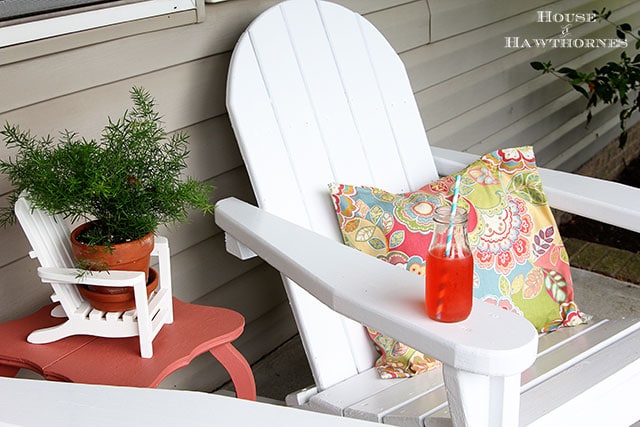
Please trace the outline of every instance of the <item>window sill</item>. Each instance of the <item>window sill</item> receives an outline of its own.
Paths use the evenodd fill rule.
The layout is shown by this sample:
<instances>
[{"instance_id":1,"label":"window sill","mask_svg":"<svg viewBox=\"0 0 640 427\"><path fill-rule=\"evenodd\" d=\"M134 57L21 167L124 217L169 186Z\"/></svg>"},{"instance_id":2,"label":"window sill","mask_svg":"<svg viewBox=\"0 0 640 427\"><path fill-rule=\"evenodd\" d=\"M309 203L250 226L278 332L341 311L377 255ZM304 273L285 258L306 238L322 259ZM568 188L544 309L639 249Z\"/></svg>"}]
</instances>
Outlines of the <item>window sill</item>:
<instances>
[{"instance_id":1,"label":"window sill","mask_svg":"<svg viewBox=\"0 0 640 427\"><path fill-rule=\"evenodd\" d=\"M204 0L149 0L142 2L83 12L4 27L0 27L0 64L5 64L69 49L141 33L201 22L204 18Z\"/></svg>"}]
</instances>

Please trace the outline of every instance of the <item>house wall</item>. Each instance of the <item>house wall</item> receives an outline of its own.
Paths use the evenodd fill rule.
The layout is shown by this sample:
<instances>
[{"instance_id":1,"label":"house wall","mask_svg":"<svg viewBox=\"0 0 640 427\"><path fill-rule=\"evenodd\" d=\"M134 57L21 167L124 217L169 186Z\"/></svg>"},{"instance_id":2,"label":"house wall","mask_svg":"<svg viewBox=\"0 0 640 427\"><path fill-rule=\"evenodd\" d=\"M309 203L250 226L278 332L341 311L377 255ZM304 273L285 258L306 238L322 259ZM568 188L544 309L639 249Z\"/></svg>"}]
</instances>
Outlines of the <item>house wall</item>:
<instances>
[{"instance_id":1,"label":"house wall","mask_svg":"<svg viewBox=\"0 0 640 427\"><path fill-rule=\"evenodd\" d=\"M583 101L564 83L550 76L542 76L529 67L530 60L550 60L572 64L592 64L617 55L612 49L506 49L505 36L548 37L561 32L560 24L536 23L536 10L591 12L600 2L581 0L541 1L480 0L472 3L462 0L339 0L338 2L363 14L384 33L406 64L431 144L481 154L499 147L533 144L541 165L568 170L576 169L616 135L616 112L611 110L598 111L589 130L584 129ZM0 71L2 91L0 98L0 122L16 123L41 135L69 128L89 137L97 137L108 114L116 118L128 104L128 90L134 85L144 86L156 99L168 130L185 130L192 136L188 173L217 187L213 200L231 196L254 202L251 189L225 110L224 96L227 68L234 43L253 18L278 0L231 0L206 6L206 18L202 23L148 32L77 47L74 38L84 34L66 37L61 51L34 56L0 49ZM250 361L255 361L297 333L278 274L259 260L242 262L225 253L223 235L210 218L194 215L190 224L160 230L170 238L175 296L187 301L233 308L244 314L247 324L246 331L236 344ZM49 289L38 281L35 272L38 264L26 256L29 248L20 228L16 226L0 230L0 322L21 316L48 302ZM186 368L170 376L161 386L209 390L226 380L223 370L206 354ZM640 4L627 0L608 1L619 17L636 25L640 22ZM571 28L574 37L601 37L603 25L585 24ZM5 196L11 188L5 177L0 177L0 194ZM2 145L0 155L6 159L11 153Z\"/></svg>"},{"instance_id":2,"label":"house wall","mask_svg":"<svg viewBox=\"0 0 640 427\"><path fill-rule=\"evenodd\" d=\"M431 24L431 42L402 54L411 77L431 144L482 154L500 147L533 144L539 165L567 171L574 171L619 134L616 108L596 108L591 125L585 128L585 99L571 89L567 83L549 75L541 75L529 66L530 61L550 61L558 67L564 65L587 70L619 57L619 51L611 48L506 48L507 38L519 37L519 46L524 39L561 38L563 23L537 23L537 11L550 10L554 13L586 13L603 8L602 1L566 0L552 2L541 0L508 2L504 1L480 1L471 6L466 1L430 0ZM615 31L604 22L571 25L567 39L615 39ZM606 7L615 11L611 19L618 22L629 22L635 29L640 22L640 3L626 0L606 1Z\"/></svg>"}]
</instances>

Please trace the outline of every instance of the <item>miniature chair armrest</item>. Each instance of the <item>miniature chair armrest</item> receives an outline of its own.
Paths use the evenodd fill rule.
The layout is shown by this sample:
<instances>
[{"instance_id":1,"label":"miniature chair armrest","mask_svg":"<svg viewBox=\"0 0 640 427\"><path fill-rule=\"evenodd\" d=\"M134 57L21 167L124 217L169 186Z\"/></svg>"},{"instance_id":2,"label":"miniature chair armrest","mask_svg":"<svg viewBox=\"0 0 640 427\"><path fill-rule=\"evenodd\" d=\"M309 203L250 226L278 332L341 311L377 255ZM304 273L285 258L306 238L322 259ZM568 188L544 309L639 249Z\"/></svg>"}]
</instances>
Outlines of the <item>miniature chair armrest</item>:
<instances>
[{"instance_id":1,"label":"miniature chair armrest","mask_svg":"<svg viewBox=\"0 0 640 427\"><path fill-rule=\"evenodd\" d=\"M75 268L45 267L38 267L38 274L43 282L58 282L76 284L82 284L98 286L129 287L136 287L139 282L143 286L146 285L144 272L111 270L113 271L88 271Z\"/></svg>"},{"instance_id":2,"label":"miniature chair armrest","mask_svg":"<svg viewBox=\"0 0 640 427\"><path fill-rule=\"evenodd\" d=\"M165 300L170 302L172 298L172 282L170 262L170 252L168 239L165 237L156 235L154 238L154 247L150 255L158 258L158 267L160 279L159 288L167 294ZM172 310L170 307L168 313L167 323L171 323L173 320ZM168 303L169 308L171 304Z\"/></svg>"},{"instance_id":3,"label":"miniature chair armrest","mask_svg":"<svg viewBox=\"0 0 640 427\"><path fill-rule=\"evenodd\" d=\"M162 256L162 252L169 249L168 239L166 237L158 235L154 236L154 247L151 254L153 256Z\"/></svg>"},{"instance_id":4,"label":"miniature chair armrest","mask_svg":"<svg viewBox=\"0 0 640 427\"><path fill-rule=\"evenodd\" d=\"M236 199L229 198L219 202L216 207L216 223L229 234L335 311L378 330L431 355L452 368L488 376L506 376L519 374L532 364L536 357L537 335L532 325L524 318L491 305L474 301L472 313L467 320L453 324L440 323L430 320L424 312L424 286L420 277L386 263Z\"/></svg>"},{"instance_id":5,"label":"miniature chair armrest","mask_svg":"<svg viewBox=\"0 0 640 427\"><path fill-rule=\"evenodd\" d=\"M112 270L108 271L97 271L87 272L74 268L44 267L38 267L38 274L43 282L53 282L75 284L85 284L99 286L133 287L134 291L134 297L139 325L146 330L138 334L145 335L150 332L151 318L146 289L146 280L144 272ZM151 340L146 345L141 342L141 350L142 356L147 358L152 356Z\"/></svg>"},{"instance_id":6,"label":"miniature chair armrest","mask_svg":"<svg viewBox=\"0 0 640 427\"><path fill-rule=\"evenodd\" d=\"M548 201L552 207L571 213L590 218L640 233L640 189L614 182L545 168L539 168L539 172ZM442 175L450 175L462 169L479 158L477 155L436 147L431 147L438 171Z\"/></svg>"}]
</instances>

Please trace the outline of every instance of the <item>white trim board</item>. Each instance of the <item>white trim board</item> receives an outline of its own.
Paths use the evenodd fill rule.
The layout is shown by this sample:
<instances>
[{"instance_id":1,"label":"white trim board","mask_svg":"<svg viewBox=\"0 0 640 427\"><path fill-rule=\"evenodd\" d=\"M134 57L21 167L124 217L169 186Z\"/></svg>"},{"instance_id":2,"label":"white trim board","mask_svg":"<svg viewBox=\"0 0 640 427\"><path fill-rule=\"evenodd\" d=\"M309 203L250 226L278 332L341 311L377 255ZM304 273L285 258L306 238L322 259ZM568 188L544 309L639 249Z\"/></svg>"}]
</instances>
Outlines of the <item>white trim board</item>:
<instances>
[{"instance_id":1,"label":"white trim board","mask_svg":"<svg viewBox=\"0 0 640 427\"><path fill-rule=\"evenodd\" d=\"M122 5L60 16L8 26L0 28L0 48L82 31L152 17L191 10L204 11L202 0L149 0L142 2ZM203 18L198 17L198 22Z\"/></svg>"}]
</instances>

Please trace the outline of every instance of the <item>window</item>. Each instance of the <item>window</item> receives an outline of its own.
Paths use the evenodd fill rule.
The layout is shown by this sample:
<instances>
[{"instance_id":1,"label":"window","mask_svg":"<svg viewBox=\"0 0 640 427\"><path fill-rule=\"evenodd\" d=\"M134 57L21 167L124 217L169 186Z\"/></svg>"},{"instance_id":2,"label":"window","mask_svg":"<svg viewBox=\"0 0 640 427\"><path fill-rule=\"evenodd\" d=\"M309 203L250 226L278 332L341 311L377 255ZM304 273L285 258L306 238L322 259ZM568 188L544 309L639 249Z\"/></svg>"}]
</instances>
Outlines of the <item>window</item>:
<instances>
[{"instance_id":1,"label":"window","mask_svg":"<svg viewBox=\"0 0 640 427\"><path fill-rule=\"evenodd\" d=\"M119 25L124 23L166 16L175 16L184 12L188 15L180 19L163 19L158 25L162 28L202 21L204 17L204 0L141 0L137 1L99 0L0 0L0 13L6 14L7 18L0 17L0 42L0 48L8 47L83 31ZM25 19L40 13L46 13L60 10L64 12L45 15L44 19ZM16 20L6 21L11 13L16 17L22 17ZM98 3L103 3L100 8L85 8ZM84 7L76 13L74 7ZM124 34L131 34L131 29L127 29ZM148 31L148 26L139 26ZM116 37L110 34L110 38Z\"/></svg>"},{"instance_id":2,"label":"window","mask_svg":"<svg viewBox=\"0 0 640 427\"><path fill-rule=\"evenodd\" d=\"M30 0L0 0L0 21L4 21L18 19L26 19L40 16L49 13L62 11L74 8L81 8L86 6L90 6L98 4L113 3L119 0L50 0L46 1Z\"/></svg>"}]
</instances>

